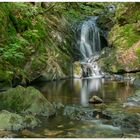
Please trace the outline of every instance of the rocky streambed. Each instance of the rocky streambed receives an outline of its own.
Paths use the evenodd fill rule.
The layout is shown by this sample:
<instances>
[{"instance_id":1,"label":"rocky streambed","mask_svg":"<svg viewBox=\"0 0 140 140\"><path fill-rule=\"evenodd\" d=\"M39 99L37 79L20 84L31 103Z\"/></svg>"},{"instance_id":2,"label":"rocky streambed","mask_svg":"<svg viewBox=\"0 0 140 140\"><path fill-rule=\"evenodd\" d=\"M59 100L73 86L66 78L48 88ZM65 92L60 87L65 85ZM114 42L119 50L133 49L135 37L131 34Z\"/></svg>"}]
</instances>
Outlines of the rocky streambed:
<instances>
[{"instance_id":1,"label":"rocky streambed","mask_svg":"<svg viewBox=\"0 0 140 140\"><path fill-rule=\"evenodd\" d=\"M76 138L81 137L90 138L88 137L97 138L115 138L128 137L139 138L140 126L140 103L139 105L140 93L139 88L135 88L130 82L121 81L117 81L98 79L78 79L76 80L64 80L57 82L58 81L47 83L39 83L26 88L19 86L0 93L0 137L25 137L34 138L41 137L39 138L55 137ZM103 100L103 103L93 104L88 102L92 96L97 96Z\"/></svg>"}]
</instances>

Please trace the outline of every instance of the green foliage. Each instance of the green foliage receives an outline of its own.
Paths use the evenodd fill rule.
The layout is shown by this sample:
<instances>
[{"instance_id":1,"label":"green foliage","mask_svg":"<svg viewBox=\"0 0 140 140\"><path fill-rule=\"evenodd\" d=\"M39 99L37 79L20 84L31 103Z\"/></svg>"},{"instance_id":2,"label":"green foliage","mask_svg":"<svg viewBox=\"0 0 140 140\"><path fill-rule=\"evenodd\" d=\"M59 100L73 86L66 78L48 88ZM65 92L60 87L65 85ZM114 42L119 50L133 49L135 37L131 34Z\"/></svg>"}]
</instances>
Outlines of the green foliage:
<instances>
[{"instance_id":1,"label":"green foliage","mask_svg":"<svg viewBox=\"0 0 140 140\"><path fill-rule=\"evenodd\" d=\"M57 75L68 75L70 70L71 58L73 54L71 45L71 41L73 37L73 33L72 32L70 23L75 21L80 20L88 16L94 15L98 15L104 11L104 6L107 4L101 3L85 3L87 2L81 3L47 3L26 3L0 3L0 32L3 34L0 34L0 59L1 67L6 71L10 71L14 73L14 76L22 79L22 81L26 81L26 79L31 80L37 77L44 69L46 73L52 74L57 77Z\"/></svg>"},{"instance_id":2,"label":"green foliage","mask_svg":"<svg viewBox=\"0 0 140 140\"><path fill-rule=\"evenodd\" d=\"M139 40L140 36L139 27L140 13L139 8L140 10L140 4L138 3L132 2L134 3L130 3L126 2L128 3L116 3L116 7L117 7L115 14L116 23L117 23L111 30L111 32L109 34L109 39L110 43L119 48L125 49L129 48L135 43Z\"/></svg>"},{"instance_id":3,"label":"green foliage","mask_svg":"<svg viewBox=\"0 0 140 140\"><path fill-rule=\"evenodd\" d=\"M135 51L137 56L139 60L140 63L140 45Z\"/></svg>"},{"instance_id":4,"label":"green foliage","mask_svg":"<svg viewBox=\"0 0 140 140\"><path fill-rule=\"evenodd\" d=\"M140 13L139 8L140 10L140 4L135 2L127 2L125 3L116 3L117 9L116 8L116 13L115 17L118 23L119 24L121 25L134 23L138 22L140 19Z\"/></svg>"},{"instance_id":5,"label":"green foliage","mask_svg":"<svg viewBox=\"0 0 140 140\"><path fill-rule=\"evenodd\" d=\"M27 77L26 72L22 72L22 70L24 66L30 58L32 53L34 53L42 42L44 42L46 33L45 24L45 18L41 15L37 14L42 10L36 6L32 6L32 4L28 3L0 3L0 24L0 31L4 33L0 35L0 58L2 61L3 65L3 69L8 70L15 72L16 76L17 76L21 75L23 77Z\"/></svg>"},{"instance_id":6,"label":"green foliage","mask_svg":"<svg viewBox=\"0 0 140 140\"><path fill-rule=\"evenodd\" d=\"M28 42L28 41L21 37L11 37L9 40L10 43L5 46L4 48L0 48L1 57L5 60L11 63L11 64L16 66L20 66L20 64L24 62L25 58L24 53L26 45L30 44Z\"/></svg>"},{"instance_id":7,"label":"green foliage","mask_svg":"<svg viewBox=\"0 0 140 140\"><path fill-rule=\"evenodd\" d=\"M136 28L135 25L136 24L127 24L123 26L116 25L114 26L109 34L109 41L113 43L114 45L115 46L119 48L125 49L129 48L135 43L139 40L140 36L140 32L137 32L135 28Z\"/></svg>"}]
</instances>

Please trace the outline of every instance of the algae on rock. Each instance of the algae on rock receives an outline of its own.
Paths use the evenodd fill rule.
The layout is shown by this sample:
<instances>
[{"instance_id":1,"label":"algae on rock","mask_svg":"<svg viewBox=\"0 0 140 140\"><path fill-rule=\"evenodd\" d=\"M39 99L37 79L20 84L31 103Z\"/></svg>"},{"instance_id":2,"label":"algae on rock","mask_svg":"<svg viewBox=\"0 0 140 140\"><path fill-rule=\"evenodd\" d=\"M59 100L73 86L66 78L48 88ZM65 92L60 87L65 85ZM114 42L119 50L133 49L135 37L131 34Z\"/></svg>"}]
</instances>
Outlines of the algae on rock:
<instances>
[{"instance_id":1,"label":"algae on rock","mask_svg":"<svg viewBox=\"0 0 140 140\"><path fill-rule=\"evenodd\" d=\"M34 128L36 125L37 127L40 121L34 117L30 115L26 115L25 117L15 113L12 113L4 110L0 112L0 129L3 130L12 130L16 131L26 128Z\"/></svg>"},{"instance_id":2,"label":"algae on rock","mask_svg":"<svg viewBox=\"0 0 140 140\"><path fill-rule=\"evenodd\" d=\"M14 112L27 114L31 114L45 116L49 117L50 116L55 114L55 110L52 104L36 89L32 87L23 88L25 87L18 86L18 87L10 89L9 90L5 92L1 92L0 95L0 109L3 110L3 109Z\"/></svg>"}]
</instances>

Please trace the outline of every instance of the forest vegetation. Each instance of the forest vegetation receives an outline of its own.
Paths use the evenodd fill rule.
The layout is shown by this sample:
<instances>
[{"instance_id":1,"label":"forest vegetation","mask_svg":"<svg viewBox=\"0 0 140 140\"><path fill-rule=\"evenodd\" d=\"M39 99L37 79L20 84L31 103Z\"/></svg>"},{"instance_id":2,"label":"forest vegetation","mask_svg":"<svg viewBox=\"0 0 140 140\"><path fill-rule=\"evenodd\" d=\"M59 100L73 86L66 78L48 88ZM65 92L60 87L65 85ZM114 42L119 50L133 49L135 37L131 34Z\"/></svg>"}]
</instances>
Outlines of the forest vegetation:
<instances>
[{"instance_id":1,"label":"forest vegetation","mask_svg":"<svg viewBox=\"0 0 140 140\"><path fill-rule=\"evenodd\" d=\"M139 137L138 133L140 130L140 113L139 106L140 96L139 91L135 92L134 96L128 98L128 99L124 104L120 102L118 95L124 91L129 95L133 88L124 82L122 88L120 85L122 81L115 83L116 74L120 74L119 76L129 75L130 81L134 78L138 78L134 83L140 88L140 14L140 2L1 2L0 5L0 86L0 130L0 137L17 137L11 132L14 131L21 133L17 136L34 137L43 137L47 136L54 137L58 135L63 136L63 131L53 131L46 129L44 130L47 135L36 134L27 130L24 128L33 128L39 125L41 120L38 116L44 117L48 118L57 115L63 110L64 121L69 118L73 124L72 120L92 120L92 118L114 120L112 126L114 130L110 131L110 127L104 130L102 134L97 132L98 133L94 137L112 137ZM101 92L107 90L109 99L113 96L109 93L118 93L114 95L118 102L113 104L106 105L103 100L97 97L92 98L91 102L97 101L101 102L101 106L96 105L92 108L69 106L50 102L51 98L47 100L45 96L39 90L41 86L39 88L35 88L31 85L36 82L41 83L40 80L44 81L48 83L52 81L59 81L74 78L74 73L80 77L84 77L81 60L81 51L78 45L78 36L80 39L82 24L91 19L91 17L97 17L96 24L99 30L99 34L101 42L101 50L99 58L95 60L101 68L101 69L113 82L109 85L108 83L102 87ZM63 84L63 88L61 92L71 92L72 95L84 86L84 84L80 87L76 82L69 86L70 82L67 84ZM119 128L132 128L132 133L127 135L115 127L122 126ZM60 86L57 90L57 85L48 87L47 94L49 95L50 91L57 91L59 96ZM82 136L89 137L93 135L86 136L80 131L81 134L76 133L75 134L68 133L67 137L78 137ZM134 100L134 108L122 109L122 106L126 106ZM69 101L70 95L66 95L65 101ZM72 90L72 86L76 83L76 90ZM73 99L74 103L80 99ZM62 109L59 113L57 112L60 108ZM59 128L64 127L59 124ZM118 90L120 87L124 90ZM43 92L46 88L42 88ZM136 134L133 133L135 129ZM96 129L102 129L97 127Z\"/></svg>"}]
</instances>

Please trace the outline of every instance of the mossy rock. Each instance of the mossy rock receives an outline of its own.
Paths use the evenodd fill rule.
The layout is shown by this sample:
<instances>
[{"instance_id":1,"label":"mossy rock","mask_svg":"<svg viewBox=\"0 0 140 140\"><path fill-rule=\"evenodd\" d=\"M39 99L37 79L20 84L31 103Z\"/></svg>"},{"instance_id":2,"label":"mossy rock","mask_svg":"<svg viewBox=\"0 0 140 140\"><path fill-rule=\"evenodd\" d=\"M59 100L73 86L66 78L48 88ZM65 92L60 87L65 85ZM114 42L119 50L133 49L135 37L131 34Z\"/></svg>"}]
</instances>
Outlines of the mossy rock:
<instances>
[{"instance_id":1,"label":"mossy rock","mask_svg":"<svg viewBox=\"0 0 140 140\"><path fill-rule=\"evenodd\" d=\"M1 110L4 109L11 111L16 111L17 113L21 113L30 114L28 113L35 114L50 117L48 116L55 114L55 110L52 104L36 89L32 87L29 87L25 88L21 86L17 86L16 88L12 88L5 92L2 92L0 95L0 108Z\"/></svg>"},{"instance_id":2,"label":"mossy rock","mask_svg":"<svg viewBox=\"0 0 140 140\"><path fill-rule=\"evenodd\" d=\"M3 130L12 130L17 131L28 127L29 128L33 128L39 124L39 120L34 117L35 116L27 115L24 117L18 114L9 112L4 110L0 112L0 129Z\"/></svg>"},{"instance_id":3,"label":"mossy rock","mask_svg":"<svg viewBox=\"0 0 140 140\"><path fill-rule=\"evenodd\" d=\"M80 62L76 61L75 63L74 61L73 68L73 73L75 78L81 78L82 76L82 70Z\"/></svg>"}]
</instances>

